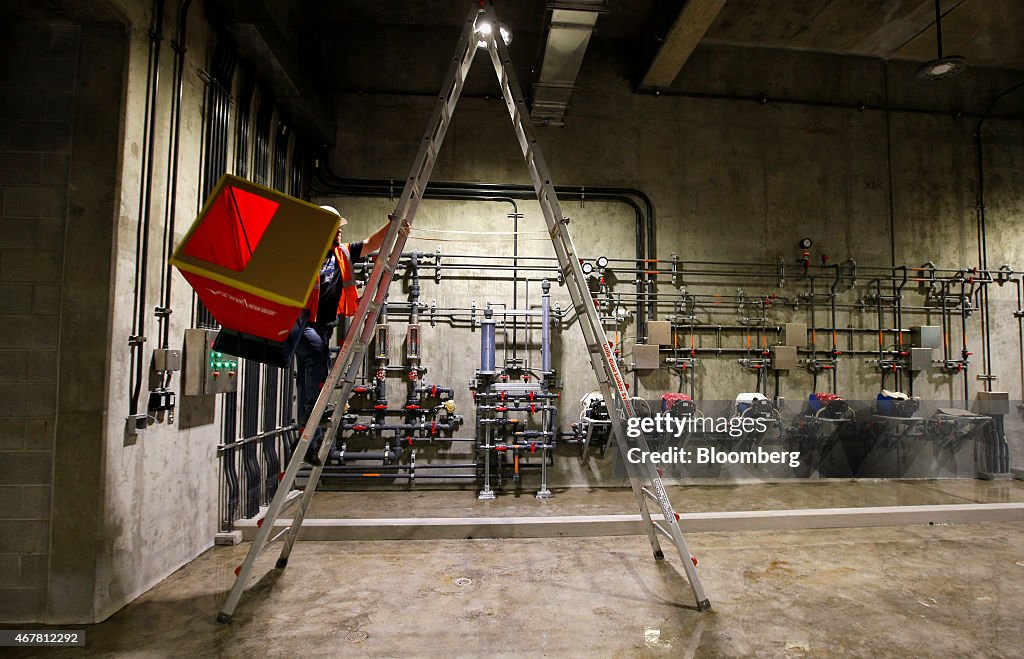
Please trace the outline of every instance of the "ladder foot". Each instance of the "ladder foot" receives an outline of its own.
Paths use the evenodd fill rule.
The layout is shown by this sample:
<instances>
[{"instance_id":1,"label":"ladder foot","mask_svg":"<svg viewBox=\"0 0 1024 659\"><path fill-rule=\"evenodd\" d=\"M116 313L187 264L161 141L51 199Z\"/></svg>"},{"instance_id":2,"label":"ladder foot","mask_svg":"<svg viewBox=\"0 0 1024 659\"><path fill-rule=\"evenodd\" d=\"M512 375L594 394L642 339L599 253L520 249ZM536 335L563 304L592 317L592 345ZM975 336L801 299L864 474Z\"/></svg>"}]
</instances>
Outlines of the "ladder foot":
<instances>
[{"instance_id":1,"label":"ladder foot","mask_svg":"<svg viewBox=\"0 0 1024 659\"><path fill-rule=\"evenodd\" d=\"M707 611L711 609L711 604L709 598L699 602L697 604L698 611Z\"/></svg>"},{"instance_id":2,"label":"ladder foot","mask_svg":"<svg viewBox=\"0 0 1024 659\"><path fill-rule=\"evenodd\" d=\"M654 554L654 559L660 561L660 560L664 560L664 555L663 551L659 549L659 550L655 551Z\"/></svg>"},{"instance_id":3,"label":"ladder foot","mask_svg":"<svg viewBox=\"0 0 1024 659\"><path fill-rule=\"evenodd\" d=\"M232 617L231 615L223 612L219 612L217 616L217 622L221 624L226 624L230 622Z\"/></svg>"},{"instance_id":4,"label":"ladder foot","mask_svg":"<svg viewBox=\"0 0 1024 659\"><path fill-rule=\"evenodd\" d=\"M288 562L288 558L279 558L276 563L276 569L283 569L287 567Z\"/></svg>"}]
</instances>

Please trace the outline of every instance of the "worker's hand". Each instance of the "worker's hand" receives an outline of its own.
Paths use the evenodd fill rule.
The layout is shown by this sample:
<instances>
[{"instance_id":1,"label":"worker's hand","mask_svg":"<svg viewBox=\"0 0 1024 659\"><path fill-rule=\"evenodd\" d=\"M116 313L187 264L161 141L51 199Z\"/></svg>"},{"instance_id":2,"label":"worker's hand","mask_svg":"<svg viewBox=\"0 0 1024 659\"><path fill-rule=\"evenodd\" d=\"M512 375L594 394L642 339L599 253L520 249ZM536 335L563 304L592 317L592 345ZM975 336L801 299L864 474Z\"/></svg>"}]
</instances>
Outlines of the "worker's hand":
<instances>
[{"instance_id":1,"label":"worker's hand","mask_svg":"<svg viewBox=\"0 0 1024 659\"><path fill-rule=\"evenodd\" d=\"M399 231L404 237L408 237L411 232L411 226L407 219L403 219L401 223Z\"/></svg>"}]
</instances>

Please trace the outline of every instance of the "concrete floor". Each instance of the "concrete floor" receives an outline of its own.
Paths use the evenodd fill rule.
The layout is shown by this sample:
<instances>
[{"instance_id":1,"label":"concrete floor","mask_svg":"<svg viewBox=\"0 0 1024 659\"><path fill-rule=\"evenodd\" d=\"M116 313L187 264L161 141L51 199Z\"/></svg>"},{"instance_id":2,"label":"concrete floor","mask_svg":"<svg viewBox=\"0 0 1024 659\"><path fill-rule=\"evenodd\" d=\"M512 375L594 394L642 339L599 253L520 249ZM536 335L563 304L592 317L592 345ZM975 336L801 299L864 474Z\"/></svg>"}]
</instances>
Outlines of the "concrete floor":
<instances>
[{"instance_id":1,"label":"concrete floor","mask_svg":"<svg viewBox=\"0 0 1024 659\"><path fill-rule=\"evenodd\" d=\"M249 544L211 549L104 623L87 628L88 655L203 656L612 656L964 656L1023 656L1024 639L1024 523L986 524L689 534L688 539L714 610L698 614L684 579L677 574L678 558L656 564L643 536L548 539L298 543L287 571L271 570L277 552L265 554L257 565L258 580L246 593L230 626L213 621ZM689 489L689 508L812 507L838 505L1022 500L1024 483L923 482L792 484ZM423 513L464 515L479 509L469 492L343 493L313 499L321 515L342 504L349 515ZM560 515L585 501L622 512L629 493L582 490L539 504L530 497L497 499L507 515L546 510L549 504L562 500ZM83 656L80 650L46 652L46 656ZM9 656L36 656L21 650Z\"/></svg>"},{"instance_id":2,"label":"concrete floor","mask_svg":"<svg viewBox=\"0 0 1024 659\"><path fill-rule=\"evenodd\" d=\"M677 510L688 512L710 512L756 510L946 504L1024 502L1024 481L984 481L971 479L941 480L800 481L796 482L667 486L669 496ZM394 490L358 491L320 491L313 497L308 518L379 518L592 515L634 513L637 506L629 488L556 488L552 499L539 501L533 497L534 490L525 490L519 494L501 494L493 501L476 501L475 490L433 490L421 487L413 491Z\"/></svg>"}]
</instances>

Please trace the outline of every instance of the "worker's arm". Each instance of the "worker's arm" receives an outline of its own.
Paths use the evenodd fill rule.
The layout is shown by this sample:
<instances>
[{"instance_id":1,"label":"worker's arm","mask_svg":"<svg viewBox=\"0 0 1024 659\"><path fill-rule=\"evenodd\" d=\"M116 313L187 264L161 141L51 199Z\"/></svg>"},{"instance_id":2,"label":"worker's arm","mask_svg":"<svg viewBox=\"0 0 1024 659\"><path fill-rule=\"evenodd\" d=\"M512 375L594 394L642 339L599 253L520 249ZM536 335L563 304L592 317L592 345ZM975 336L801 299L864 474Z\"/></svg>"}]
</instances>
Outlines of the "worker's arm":
<instances>
[{"instance_id":1,"label":"worker's arm","mask_svg":"<svg viewBox=\"0 0 1024 659\"><path fill-rule=\"evenodd\" d=\"M379 250L383 242L390 224L390 220L378 228L374 233L364 240L363 253L368 254ZM403 220L400 229L404 235L408 235L410 226L407 221Z\"/></svg>"}]
</instances>

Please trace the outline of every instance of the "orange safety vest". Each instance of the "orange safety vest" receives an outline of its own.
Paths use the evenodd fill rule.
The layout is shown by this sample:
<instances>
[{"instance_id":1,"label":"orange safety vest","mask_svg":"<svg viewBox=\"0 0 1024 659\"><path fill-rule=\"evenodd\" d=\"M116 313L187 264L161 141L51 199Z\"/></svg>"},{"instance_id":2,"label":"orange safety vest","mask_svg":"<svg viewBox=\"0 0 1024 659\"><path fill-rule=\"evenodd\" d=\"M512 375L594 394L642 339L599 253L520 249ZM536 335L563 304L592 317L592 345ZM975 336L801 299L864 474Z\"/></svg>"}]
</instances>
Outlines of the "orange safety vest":
<instances>
[{"instance_id":1,"label":"orange safety vest","mask_svg":"<svg viewBox=\"0 0 1024 659\"><path fill-rule=\"evenodd\" d=\"M341 294L339 300L337 312L339 316L351 317L356 314L359 298L354 277L353 268L348 244L343 244L333 248L340 269L341 281Z\"/></svg>"},{"instance_id":2,"label":"orange safety vest","mask_svg":"<svg viewBox=\"0 0 1024 659\"><path fill-rule=\"evenodd\" d=\"M334 247L334 254L339 267L339 274L342 279L341 288L337 312L338 316L353 317L357 310L359 299L353 274L353 268L348 244ZM319 284L319 277L317 277L305 307L309 312L308 320L312 322L316 321L320 295Z\"/></svg>"}]
</instances>

